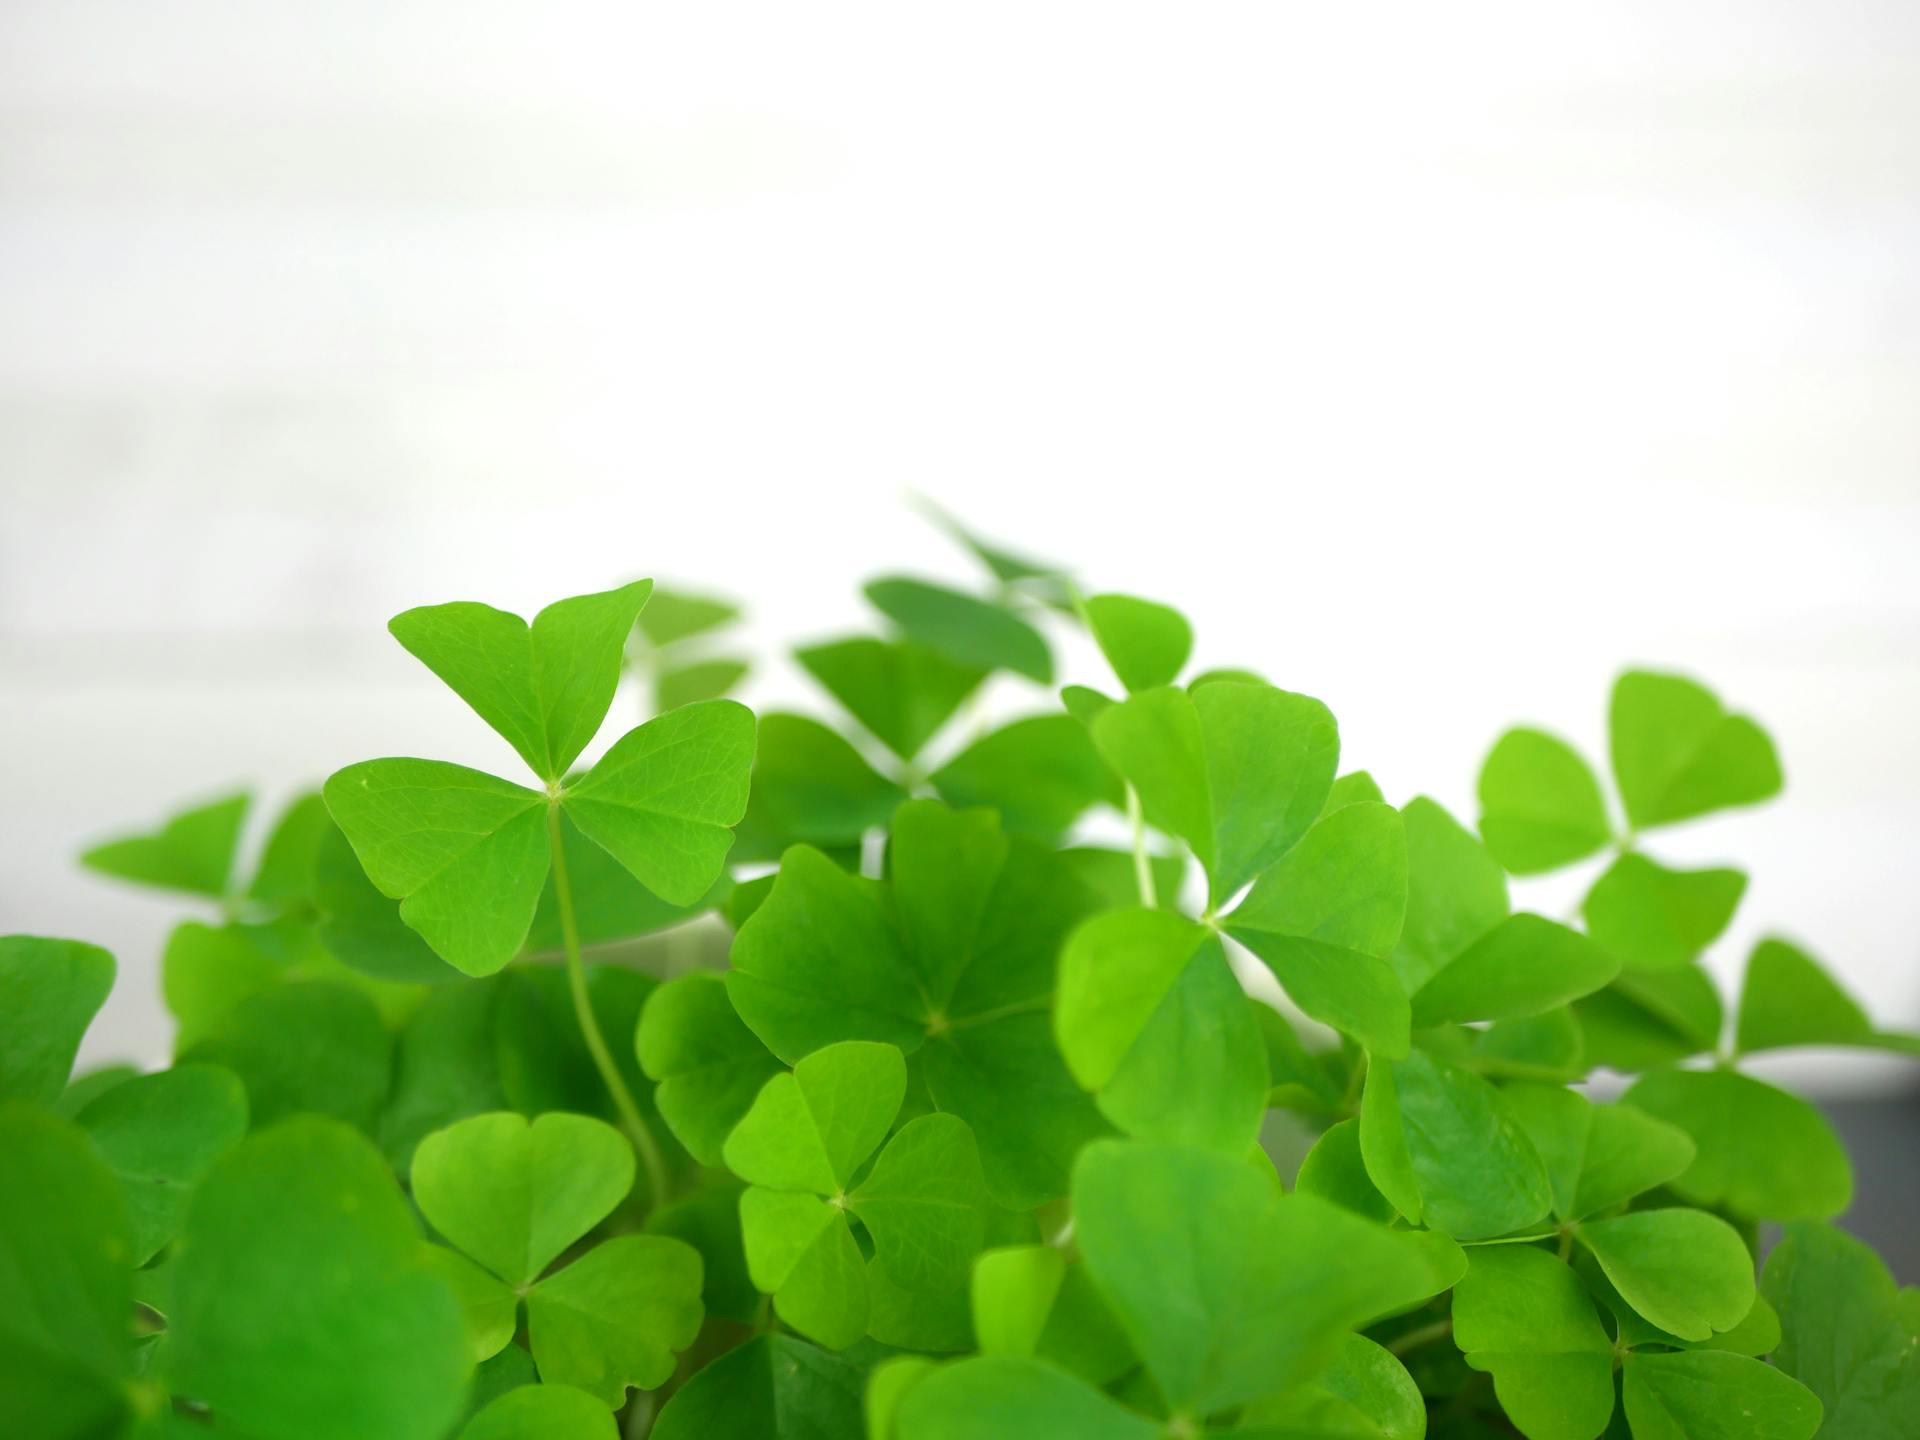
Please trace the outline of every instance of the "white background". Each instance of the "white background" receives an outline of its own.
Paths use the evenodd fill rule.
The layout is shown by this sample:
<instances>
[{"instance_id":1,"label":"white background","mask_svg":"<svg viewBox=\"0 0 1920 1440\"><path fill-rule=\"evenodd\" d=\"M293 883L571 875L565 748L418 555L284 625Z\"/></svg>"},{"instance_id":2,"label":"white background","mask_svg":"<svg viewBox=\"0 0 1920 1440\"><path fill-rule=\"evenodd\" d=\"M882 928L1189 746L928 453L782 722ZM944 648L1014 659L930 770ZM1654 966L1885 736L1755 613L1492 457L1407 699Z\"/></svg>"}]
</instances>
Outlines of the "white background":
<instances>
[{"instance_id":1,"label":"white background","mask_svg":"<svg viewBox=\"0 0 1920 1440\"><path fill-rule=\"evenodd\" d=\"M1920 1025L1920 759L1920 8L1905 0L1642 0L1564 4L823 6L4 0L0 42L0 927L89 937L119 951L123 977L88 1054L163 1057L156 951L177 907L78 874L80 845L242 780L277 798L354 758L412 752L507 767L511 754L382 633L390 612L452 597L523 607L646 573L746 597L765 649L864 624L856 580L887 568L970 574L903 499L922 489L997 536L1189 611L1205 663L1243 663L1326 699L1393 799L1426 789L1469 817L1477 761L1505 723L1542 721L1602 755L1606 686L1624 662L1691 669L1774 729L1790 775L1786 802L1663 838L1670 860L1740 859L1755 876L1736 933L1713 960L1729 976L1763 927L1804 939L1889 1023ZM1821 1057L1809 1079L1830 1090L1899 1082L1900 1068ZM791 701L805 686L775 663L749 698Z\"/></svg>"}]
</instances>

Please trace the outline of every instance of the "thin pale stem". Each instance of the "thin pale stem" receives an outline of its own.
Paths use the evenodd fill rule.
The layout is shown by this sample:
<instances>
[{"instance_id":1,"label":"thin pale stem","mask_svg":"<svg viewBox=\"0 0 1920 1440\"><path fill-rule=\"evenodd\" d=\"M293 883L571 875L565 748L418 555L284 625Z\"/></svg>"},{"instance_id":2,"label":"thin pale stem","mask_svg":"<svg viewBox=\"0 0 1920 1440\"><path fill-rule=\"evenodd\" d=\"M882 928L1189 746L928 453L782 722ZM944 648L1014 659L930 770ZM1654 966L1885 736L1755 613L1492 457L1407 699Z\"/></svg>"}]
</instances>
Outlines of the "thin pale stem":
<instances>
[{"instance_id":1,"label":"thin pale stem","mask_svg":"<svg viewBox=\"0 0 1920 1440\"><path fill-rule=\"evenodd\" d=\"M610 1094L644 1168L648 1182L650 1206L657 1207L666 1197L668 1180L663 1155L616 1064L592 1008L578 932L577 920L563 848L558 801L548 804L548 824L556 901L562 930L571 996L585 1044Z\"/></svg>"},{"instance_id":2,"label":"thin pale stem","mask_svg":"<svg viewBox=\"0 0 1920 1440\"><path fill-rule=\"evenodd\" d=\"M1157 908L1156 888L1146 841L1146 831L1143 808L1137 790L1129 783L1125 791L1127 811L1132 833L1132 849L1136 882L1142 906L1150 909Z\"/></svg>"},{"instance_id":3,"label":"thin pale stem","mask_svg":"<svg viewBox=\"0 0 1920 1440\"><path fill-rule=\"evenodd\" d=\"M1404 1356L1423 1345L1447 1337L1453 1331L1453 1318L1448 1316L1402 1334L1387 1344L1385 1348L1396 1356Z\"/></svg>"}]
</instances>

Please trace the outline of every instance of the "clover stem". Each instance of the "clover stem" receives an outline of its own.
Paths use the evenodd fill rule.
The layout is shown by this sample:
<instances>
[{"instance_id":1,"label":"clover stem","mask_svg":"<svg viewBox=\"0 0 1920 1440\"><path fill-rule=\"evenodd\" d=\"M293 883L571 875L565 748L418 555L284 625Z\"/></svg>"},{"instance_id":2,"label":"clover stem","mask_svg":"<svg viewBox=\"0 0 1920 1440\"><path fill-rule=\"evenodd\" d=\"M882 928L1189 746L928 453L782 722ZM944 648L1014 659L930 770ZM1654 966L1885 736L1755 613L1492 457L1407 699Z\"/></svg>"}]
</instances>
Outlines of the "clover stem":
<instances>
[{"instance_id":1,"label":"clover stem","mask_svg":"<svg viewBox=\"0 0 1920 1440\"><path fill-rule=\"evenodd\" d=\"M1396 1356L1404 1356L1423 1345L1450 1335L1453 1329L1453 1318L1449 1316L1401 1334L1384 1347Z\"/></svg>"},{"instance_id":2,"label":"clover stem","mask_svg":"<svg viewBox=\"0 0 1920 1440\"><path fill-rule=\"evenodd\" d=\"M1146 833L1143 807L1137 790L1129 783L1125 789L1126 806L1132 834L1132 849L1136 882L1142 905L1150 909L1157 908L1155 884L1146 844Z\"/></svg>"},{"instance_id":3,"label":"clover stem","mask_svg":"<svg viewBox=\"0 0 1920 1440\"><path fill-rule=\"evenodd\" d=\"M562 931L572 1000L585 1044L610 1094L646 1173L651 1207L657 1207L666 1198L667 1176L662 1153L617 1067L592 1008L579 939L577 921L563 847L558 801L548 806L548 826L556 900Z\"/></svg>"}]
</instances>

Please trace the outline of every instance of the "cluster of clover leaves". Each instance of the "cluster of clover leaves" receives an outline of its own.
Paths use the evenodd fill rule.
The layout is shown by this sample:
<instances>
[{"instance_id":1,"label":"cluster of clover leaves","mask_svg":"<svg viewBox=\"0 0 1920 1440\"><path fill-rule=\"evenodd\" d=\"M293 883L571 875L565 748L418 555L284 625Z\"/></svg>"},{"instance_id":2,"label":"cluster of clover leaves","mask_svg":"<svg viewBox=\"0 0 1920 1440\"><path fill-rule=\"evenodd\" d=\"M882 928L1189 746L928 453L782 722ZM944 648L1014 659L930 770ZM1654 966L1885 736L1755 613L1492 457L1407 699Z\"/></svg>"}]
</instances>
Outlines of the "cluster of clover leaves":
<instances>
[{"instance_id":1,"label":"cluster of clover leaves","mask_svg":"<svg viewBox=\"0 0 1920 1440\"><path fill-rule=\"evenodd\" d=\"M1774 938L1754 950L1731 1025L1700 956L1727 929L1746 882L1737 870L1668 868L1642 849L1658 828L1773 796L1782 776L1766 733L1689 679L1632 671L1613 690L1610 765L1620 823L1589 764L1553 735L1517 728L1499 739L1480 774L1477 834L1426 797L1391 806L1365 771L1344 771L1331 711L1244 670L1187 671L1193 635L1178 612L1134 596L1099 594L955 529L991 574L982 594L900 577L866 587L886 632L802 647L795 658L847 712L850 731L724 699L746 666L709 648L733 607L636 583L519 617L470 602L407 611L391 631L510 745L527 773L511 779L427 758L354 763L285 810L247 874L237 873L246 795L203 805L83 857L98 872L196 897L161 961L178 1043L170 1069L69 1072L116 968L107 952L72 939L0 939L0 1430L41 1440L613 1440L1116 1440L1228 1435L1269 1440L1596 1440L1876 1440L1920 1433L1920 1299L1831 1221L1852 1199L1849 1162L1819 1111L1739 1068L1750 1053L1803 1044L1917 1048L1878 1030L1805 951ZM986 729L981 692L1056 684L1049 630L1080 630L1110 662L1119 693L1068 684L1053 707ZM1508 880L1583 862L1604 868L1567 924L1512 907ZM582 765L628 673L659 711ZM1636 1077L1615 1104L1583 1085L1596 1070ZM1758 1266L1762 1222L1786 1231Z\"/></svg>"}]
</instances>

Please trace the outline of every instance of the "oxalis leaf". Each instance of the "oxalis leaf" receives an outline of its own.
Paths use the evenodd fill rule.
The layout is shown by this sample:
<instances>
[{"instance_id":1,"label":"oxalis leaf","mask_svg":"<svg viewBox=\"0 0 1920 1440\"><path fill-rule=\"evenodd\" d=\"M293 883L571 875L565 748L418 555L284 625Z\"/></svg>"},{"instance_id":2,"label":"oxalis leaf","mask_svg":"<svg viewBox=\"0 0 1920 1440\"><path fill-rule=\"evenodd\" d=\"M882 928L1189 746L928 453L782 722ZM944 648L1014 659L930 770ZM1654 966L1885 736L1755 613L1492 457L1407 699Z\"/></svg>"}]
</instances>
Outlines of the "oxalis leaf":
<instances>
[{"instance_id":1,"label":"oxalis leaf","mask_svg":"<svg viewBox=\"0 0 1920 1440\"><path fill-rule=\"evenodd\" d=\"M1614 688L1609 716L1613 770L1630 823L1640 830L1766 799L1779 792L1783 776L1771 740L1751 718L1727 712L1714 694L1685 677L1632 670L1621 675Z\"/></svg>"},{"instance_id":2,"label":"oxalis leaf","mask_svg":"<svg viewBox=\"0 0 1920 1440\"><path fill-rule=\"evenodd\" d=\"M1404 1238L1312 1196L1285 1196L1244 1161L1223 1155L1138 1142L1101 1141L1087 1147L1076 1165L1073 1192L1077 1239L1084 1259L1172 1411L1198 1418L1285 1387L1322 1369L1335 1357L1345 1332L1443 1288L1453 1277L1436 1276L1419 1250Z\"/></svg>"},{"instance_id":3,"label":"oxalis leaf","mask_svg":"<svg viewBox=\"0 0 1920 1440\"><path fill-rule=\"evenodd\" d=\"M471 1367L471 1347L454 1291L429 1265L414 1223L387 1167L370 1142L337 1121L299 1116L248 1138L218 1162L193 1198L175 1267L165 1370L175 1395L203 1403L235 1431L301 1440L439 1440L459 1414Z\"/></svg>"},{"instance_id":4,"label":"oxalis leaf","mask_svg":"<svg viewBox=\"0 0 1920 1440\"><path fill-rule=\"evenodd\" d=\"M552 1262L617 1206L634 1182L632 1146L611 1125L583 1116L553 1113L530 1122L515 1113L480 1115L426 1137L414 1153L413 1190L423 1213L441 1234L492 1272L492 1292L480 1277L469 1279L468 1308L488 1314L525 1296L529 1344L543 1381L578 1387L617 1409L631 1386L654 1389L672 1375L675 1353L691 1344L701 1321L702 1264L697 1250L665 1236L626 1235L603 1242L555 1273L541 1278ZM492 1334L496 1349L513 1335L510 1323Z\"/></svg>"},{"instance_id":5,"label":"oxalis leaf","mask_svg":"<svg viewBox=\"0 0 1920 1440\"><path fill-rule=\"evenodd\" d=\"M855 1363L787 1334L759 1335L709 1364L674 1394L660 1414L651 1433L655 1440L826 1440L860 1434L862 1372Z\"/></svg>"},{"instance_id":6,"label":"oxalis leaf","mask_svg":"<svg viewBox=\"0 0 1920 1440\"><path fill-rule=\"evenodd\" d=\"M1559 738L1531 728L1515 728L1501 736L1486 759L1479 777L1480 832L1490 851L1515 875L1548 872L1596 853L1609 842L1612 832L1597 779L1578 753Z\"/></svg>"},{"instance_id":7,"label":"oxalis leaf","mask_svg":"<svg viewBox=\"0 0 1920 1440\"><path fill-rule=\"evenodd\" d=\"M1150 823L1186 841L1209 874L1209 903L1220 905L1286 853L1321 814L1337 768L1339 740L1332 714L1317 700L1262 685L1222 680L1188 692L1171 688L1148 689L1102 711L1091 723L1095 741L1109 762L1138 792Z\"/></svg>"},{"instance_id":8,"label":"oxalis leaf","mask_svg":"<svg viewBox=\"0 0 1920 1440\"><path fill-rule=\"evenodd\" d=\"M1071 1159L1082 1142L1108 1129L1061 1059L1050 1024L1055 959L1065 934L1098 903L1058 856L1023 838L1005 836L991 812L951 810L931 801L903 805L895 818L889 853L890 883L880 892L808 846L788 850L773 889L736 936L726 988L739 1015L776 1056L791 1063L837 1040L883 1041L915 1055L934 1105L965 1120L976 1136L993 1198L1010 1208L1026 1209L1064 1192Z\"/></svg>"},{"instance_id":9,"label":"oxalis leaf","mask_svg":"<svg viewBox=\"0 0 1920 1440\"><path fill-rule=\"evenodd\" d=\"M853 1179L885 1138L906 1092L906 1062L893 1046L855 1041L825 1047L768 1081L723 1148L726 1164L751 1186L741 1197L742 1229L750 1275L786 1323L832 1349L844 1349L868 1332L870 1284L846 1217L857 1217L874 1239L874 1263L892 1284L914 1290L950 1289L960 1284L984 1239L984 1187L971 1131L955 1116L931 1113L910 1121L886 1144L859 1185Z\"/></svg>"},{"instance_id":10,"label":"oxalis leaf","mask_svg":"<svg viewBox=\"0 0 1920 1440\"><path fill-rule=\"evenodd\" d=\"M473 976L495 972L519 951L530 930L551 861L552 804L660 898L674 905L693 905L720 875L731 841L730 828L745 812L754 741L752 713L731 700L684 706L627 733L584 778L567 785L554 802L546 795L461 766L428 760L388 759L353 765L331 776L323 790L327 805L375 886L401 903L399 915L449 963Z\"/></svg>"},{"instance_id":11,"label":"oxalis leaf","mask_svg":"<svg viewBox=\"0 0 1920 1440\"><path fill-rule=\"evenodd\" d=\"M65 1089L81 1039L112 987L116 967L111 953L80 941L17 935L0 937L0 994L6 998L0 1009L0 1100L52 1101Z\"/></svg>"},{"instance_id":12,"label":"oxalis leaf","mask_svg":"<svg viewBox=\"0 0 1920 1440\"><path fill-rule=\"evenodd\" d=\"M1523 1246L1491 1246L1471 1250L1467 1273L1456 1288L1452 1310L1455 1341L1473 1367L1492 1375L1497 1396L1508 1417L1528 1440L1595 1440L1614 1412L1613 1349L1589 1296L1569 1266L1547 1252Z\"/></svg>"}]
</instances>

